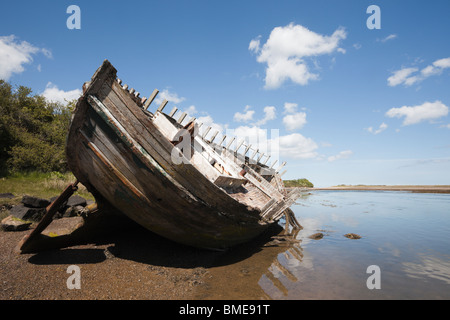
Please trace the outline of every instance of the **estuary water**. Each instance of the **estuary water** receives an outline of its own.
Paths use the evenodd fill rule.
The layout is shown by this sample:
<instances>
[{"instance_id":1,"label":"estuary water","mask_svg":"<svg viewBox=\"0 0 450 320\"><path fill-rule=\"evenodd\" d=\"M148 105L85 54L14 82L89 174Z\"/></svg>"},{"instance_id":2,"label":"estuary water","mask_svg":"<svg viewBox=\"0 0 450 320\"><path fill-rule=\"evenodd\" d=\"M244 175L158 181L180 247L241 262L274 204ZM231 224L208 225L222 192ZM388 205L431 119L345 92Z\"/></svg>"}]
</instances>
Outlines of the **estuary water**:
<instances>
[{"instance_id":1,"label":"estuary water","mask_svg":"<svg viewBox=\"0 0 450 320\"><path fill-rule=\"evenodd\" d=\"M293 236L295 241L285 241L280 237L250 253L238 248L220 264L210 269L211 277L204 289L198 296L202 299L406 299L450 299L450 194L417 193L385 191L314 191L298 200L292 208L303 229ZM353 233L360 235L361 239L349 239L343 235ZM324 236L316 241L308 237L320 232Z\"/></svg>"}]
</instances>

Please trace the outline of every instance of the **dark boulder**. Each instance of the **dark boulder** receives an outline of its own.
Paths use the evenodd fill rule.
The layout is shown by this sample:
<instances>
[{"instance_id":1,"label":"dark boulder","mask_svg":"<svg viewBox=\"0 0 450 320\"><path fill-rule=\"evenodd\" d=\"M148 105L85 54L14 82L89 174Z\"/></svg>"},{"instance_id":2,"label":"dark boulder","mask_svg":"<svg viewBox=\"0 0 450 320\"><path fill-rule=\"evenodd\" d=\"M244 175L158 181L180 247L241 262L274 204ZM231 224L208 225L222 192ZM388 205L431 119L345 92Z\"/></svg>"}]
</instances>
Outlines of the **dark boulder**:
<instances>
[{"instance_id":1,"label":"dark boulder","mask_svg":"<svg viewBox=\"0 0 450 320\"><path fill-rule=\"evenodd\" d=\"M26 195L24 195L21 202L27 207L34 208L43 208L47 207L50 203L50 201L49 200L31 196Z\"/></svg>"},{"instance_id":2,"label":"dark boulder","mask_svg":"<svg viewBox=\"0 0 450 320\"><path fill-rule=\"evenodd\" d=\"M12 207L10 210L10 214L16 218L18 219L25 220L40 221L43 216L45 212L45 208L34 208L26 207L25 205L21 204L22 205L17 205Z\"/></svg>"}]
</instances>

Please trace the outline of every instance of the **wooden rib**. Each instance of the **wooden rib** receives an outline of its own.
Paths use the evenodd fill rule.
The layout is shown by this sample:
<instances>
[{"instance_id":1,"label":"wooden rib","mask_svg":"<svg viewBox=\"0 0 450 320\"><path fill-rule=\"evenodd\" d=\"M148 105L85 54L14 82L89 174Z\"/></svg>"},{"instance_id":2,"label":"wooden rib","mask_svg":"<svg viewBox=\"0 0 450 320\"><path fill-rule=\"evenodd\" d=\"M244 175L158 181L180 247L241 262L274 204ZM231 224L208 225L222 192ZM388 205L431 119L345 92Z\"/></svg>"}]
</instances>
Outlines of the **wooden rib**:
<instances>
[{"instance_id":1,"label":"wooden rib","mask_svg":"<svg viewBox=\"0 0 450 320\"><path fill-rule=\"evenodd\" d=\"M250 149L252 145L250 143L246 148L244 152L244 157Z\"/></svg>"},{"instance_id":2,"label":"wooden rib","mask_svg":"<svg viewBox=\"0 0 450 320\"><path fill-rule=\"evenodd\" d=\"M286 164L286 162L283 162L276 170L276 172L279 172Z\"/></svg>"},{"instance_id":3,"label":"wooden rib","mask_svg":"<svg viewBox=\"0 0 450 320\"><path fill-rule=\"evenodd\" d=\"M209 141L211 144L213 142L219 132L220 131L216 131L214 135L213 135Z\"/></svg>"},{"instance_id":4,"label":"wooden rib","mask_svg":"<svg viewBox=\"0 0 450 320\"><path fill-rule=\"evenodd\" d=\"M173 117L178 110L177 106L176 108L175 106L168 115L169 117Z\"/></svg>"},{"instance_id":5,"label":"wooden rib","mask_svg":"<svg viewBox=\"0 0 450 320\"><path fill-rule=\"evenodd\" d=\"M235 152L238 152L239 148L243 145L244 141L245 140L242 140L235 150Z\"/></svg>"},{"instance_id":6,"label":"wooden rib","mask_svg":"<svg viewBox=\"0 0 450 320\"><path fill-rule=\"evenodd\" d=\"M271 155L269 155L263 164L263 165L267 165L266 164L271 157Z\"/></svg>"},{"instance_id":7,"label":"wooden rib","mask_svg":"<svg viewBox=\"0 0 450 320\"><path fill-rule=\"evenodd\" d=\"M273 168L278 161L279 160L275 160L272 164L270 168Z\"/></svg>"},{"instance_id":8,"label":"wooden rib","mask_svg":"<svg viewBox=\"0 0 450 320\"><path fill-rule=\"evenodd\" d=\"M162 112L166 105L167 105L168 101L169 100L164 99L164 100L158 108L157 111Z\"/></svg>"},{"instance_id":9,"label":"wooden rib","mask_svg":"<svg viewBox=\"0 0 450 320\"><path fill-rule=\"evenodd\" d=\"M222 138L222 139L218 145L222 145L222 144L225 140L226 139L226 135L225 134Z\"/></svg>"},{"instance_id":10,"label":"wooden rib","mask_svg":"<svg viewBox=\"0 0 450 320\"><path fill-rule=\"evenodd\" d=\"M264 155L264 153L260 153L262 154L258 157L257 162L259 163L262 158Z\"/></svg>"},{"instance_id":11,"label":"wooden rib","mask_svg":"<svg viewBox=\"0 0 450 320\"><path fill-rule=\"evenodd\" d=\"M228 144L227 143L226 149L229 149L232 143L235 141L236 137L233 137Z\"/></svg>"},{"instance_id":12,"label":"wooden rib","mask_svg":"<svg viewBox=\"0 0 450 320\"><path fill-rule=\"evenodd\" d=\"M156 97L159 92L159 90L155 89L145 103L144 108L144 109L148 109L148 108L153 101Z\"/></svg>"},{"instance_id":13,"label":"wooden rib","mask_svg":"<svg viewBox=\"0 0 450 320\"><path fill-rule=\"evenodd\" d=\"M183 112L177 122L181 124L187 115L187 113L185 112Z\"/></svg>"},{"instance_id":14,"label":"wooden rib","mask_svg":"<svg viewBox=\"0 0 450 320\"><path fill-rule=\"evenodd\" d=\"M208 134L211 129L211 127L208 127L205 131L202 136L202 138L205 138L207 134Z\"/></svg>"}]
</instances>

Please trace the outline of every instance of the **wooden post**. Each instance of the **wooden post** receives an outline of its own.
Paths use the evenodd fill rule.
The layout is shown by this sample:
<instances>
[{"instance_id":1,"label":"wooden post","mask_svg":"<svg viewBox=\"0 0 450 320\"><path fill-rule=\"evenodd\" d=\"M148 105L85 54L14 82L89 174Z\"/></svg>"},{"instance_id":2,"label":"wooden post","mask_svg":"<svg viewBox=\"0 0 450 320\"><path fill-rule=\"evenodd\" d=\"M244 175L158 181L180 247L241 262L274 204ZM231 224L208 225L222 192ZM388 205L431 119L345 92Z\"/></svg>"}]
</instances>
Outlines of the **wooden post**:
<instances>
[{"instance_id":1,"label":"wooden post","mask_svg":"<svg viewBox=\"0 0 450 320\"><path fill-rule=\"evenodd\" d=\"M211 127L208 127L203 134L202 137L204 139L211 129Z\"/></svg>"},{"instance_id":2,"label":"wooden post","mask_svg":"<svg viewBox=\"0 0 450 320\"><path fill-rule=\"evenodd\" d=\"M270 168L273 168L274 166L278 161L279 160L275 160L273 164L272 164Z\"/></svg>"},{"instance_id":3,"label":"wooden post","mask_svg":"<svg viewBox=\"0 0 450 320\"><path fill-rule=\"evenodd\" d=\"M181 124L187 115L186 111L185 113L184 111L180 117L177 122Z\"/></svg>"},{"instance_id":4,"label":"wooden post","mask_svg":"<svg viewBox=\"0 0 450 320\"><path fill-rule=\"evenodd\" d=\"M178 110L177 107L174 107L171 112L170 112L168 116L171 117L173 117Z\"/></svg>"},{"instance_id":5,"label":"wooden post","mask_svg":"<svg viewBox=\"0 0 450 320\"><path fill-rule=\"evenodd\" d=\"M251 148L251 144L249 144L246 148L244 152L244 157L250 149Z\"/></svg>"},{"instance_id":6,"label":"wooden post","mask_svg":"<svg viewBox=\"0 0 450 320\"><path fill-rule=\"evenodd\" d=\"M166 105L167 105L168 101L168 100L165 99L158 108L157 111L162 112Z\"/></svg>"},{"instance_id":7,"label":"wooden post","mask_svg":"<svg viewBox=\"0 0 450 320\"><path fill-rule=\"evenodd\" d=\"M218 145L222 145L222 144L225 140L226 139L226 135L225 134L222 138L222 139Z\"/></svg>"},{"instance_id":8,"label":"wooden post","mask_svg":"<svg viewBox=\"0 0 450 320\"><path fill-rule=\"evenodd\" d=\"M262 154L258 157L257 162L259 163L262 158L264 155L264 153L260 153Z\"/></svg>"},{"instance_id":9,"label":"wooden post","mask_svg":"<svg viewBox=\"0 0 450 320\"><path fill-rule=\"evenodd\" d=\"M235 150L235 152L238 152L239 148L243 145L244 141L243 139Z\"/></svg>"},{"instance_id":10,"label":"wooden post","mask_svg":"<svg viewBox=\"0 0 450 320\"><path fill-rule=\"evenodd\" d=\"M209 143L212 143L216 137L219 132L220 131L216 131L214 135L213 135L209 141Z\"/></svg>"},{"instance_id":11,"label":"wooden post","mask_svg":"<svg viewBox=\"0 0 450 320\"><path fill-rule=\"evenodd\" d=\"M155 98L159 92L159 90L155 89L151 95L147 100L145 103L144 108L144 109L148 109L148 108Z\"/></svg>"},{"instance_id":12,"label":"wooden post","mask_svg":"<svg viewBox=\"0 0 450 320\"><path fill-rule=\"evenodd\" d=\"M235 140L237 138L233 137L232 141L231 139L230 142L227 144L226 149L229 149L231 145Z\"/></svg>"},{"instance_id":13,"label":"wooden post","mask_svg":"<svg viewBox=\"0 0 450 320\"><path fill-rule=\"evenodd\" d=\"M277 168L276 172L279 172L286 164L286 162L284 162Z\"/></svg>"}]
</instances>

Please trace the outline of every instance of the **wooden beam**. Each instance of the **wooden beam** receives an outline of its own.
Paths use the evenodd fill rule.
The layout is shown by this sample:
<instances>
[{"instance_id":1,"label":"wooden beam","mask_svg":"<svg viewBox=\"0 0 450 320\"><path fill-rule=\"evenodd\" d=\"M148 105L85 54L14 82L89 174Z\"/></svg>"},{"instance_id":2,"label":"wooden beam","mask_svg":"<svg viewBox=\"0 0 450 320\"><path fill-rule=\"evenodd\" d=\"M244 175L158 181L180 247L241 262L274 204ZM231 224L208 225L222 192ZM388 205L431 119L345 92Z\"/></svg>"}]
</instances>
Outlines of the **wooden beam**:
<instances>
[{"instance_id":1,"label":"wooden beam","mask_svg":"<svg viewBox=\"0 0 450 320\"><path fill-rule=\"evenodd\" d=\"M264 153L260 153L262 154L258 157L257 161L259 164L259 162L262 158L264 155Z\"/></svg>"},{"instance_id":2,"label":"wooden beam","mask_svg":"<svg viewBox=\"0 0 450 320\"><path fill-rule=\"evenodd\" d=\"M158 108L157 111L162 112L166 105L167 105L168 101L168 100L165 99Z\"/></svg>"},{"instance_id":3,"label":"wooden beam","mask_svg":"<svg viewBox=\"0 0 450 320\"><path fill-rule=\"evenodd\" d=\"M276 172L279 172L286 164L286 162L284 162L277 168Z\"/></svg>"},{"instance_id":4,"label":"wooden beam","mask_svg":"<svg viewBox=\"0 0 450 320\"><path fill-rule=\"evenodd\" d=\"M211 129L211 127L208 127L205 131L202 136L202 138L205 138L207 134L208 134Z\"/></svg>"},{"instance_id":5,"label":"wooden beam","mask_svg":"<svg viewBox=\"0 0 450 320\"><path fill-rule=\"evenodd\" d=\"M226 149L229 149L232 143L235 141L236 137L233 137L233 140L232 138L228 144L227 143Z\"/></svg>"},{"instance_id":6,"label":"wooden beam","mask_svg":"<svg viewBox=\"0 0 450 320\"><path fill-rule=\"evenodd\" d=\"M267 165L266 164L271 157L271 156L270 154L263 164L263 165Z\"/></svg>"},{"instance_id":7,"label":"wooden beam","mask_svg":"<svg viewBox=\"0 0 450 320\"><path fill-rule=\"evenodd\" d=\"M147 101L145 102L144 109L148 109L148 108L153 101L156 97L159 92L159 90L155 89L151 95L147 100Z\"/></svg>"},{"instance_id":8,"label":"wooden beam","mask_svg":"<svg viewBox=\"0 0 450 320\"><path fill-rule=\"evenodd\" d=\"M185 113L184 111L180 117L177 122L181 124L187 115L186 111Z\"/></svg>"},{"instance_id":9,"label":"wooden beam","mask_svg":"<svg viewBox=\"0 0 450 320\"><path fill-rule=\"evenodd\" d=\"M244 152L244 157L250 149L252 145L250 143L246 148Z\"/></svg>"},{"instance_id":10,"label":"wooden beam","mask_svg":"<svg viewBox=\"0 0 450 320\"><path fill-rule=\"evenodd\" d=\"M226 135L224 135L221 140L219 144L217 145L222 145L222 144L225 140L226 139Z\"/></svg>"},{"instance_id":11,"label":"wooden beam","mask_svg":"<svg viewBox=\"0 0 450 320\"><path fill-rule=\"evenodd\" d=\"M220 131L216 131L209 141L209 143L212 143L216 137L219 132Z\"/></svg>"},{"instance_id":12,"label":"wooden beam","mask_svg":"<svg viewBox=\"0 0 450 320\"><path fill-rule=\"evenodd\" d=\"M170 112L168 116L171 117L173 117L178 110L177 107L174 107L171 112Z\"/></svg>"},{"instance_id":13,"label":"wooden beam","mask_svg":"<svg viewBox=\"0 0 450 320\"><path fill-rule=\"evenodd\" d=\"M238 152L239 148L243 145L244 141L243 139L235 150L235 152Z\"/></svg>"},{"instance_id":14,"label":"wooden beam","mask_svg":"<svg viewBox=\"0 0 450 320\"><path fill-rule=\"evenodd\" d=\"M278 161L279 160L275 160L271 166L270 168L273 168L274 166Z\"/></svg>"}]
</instances>

